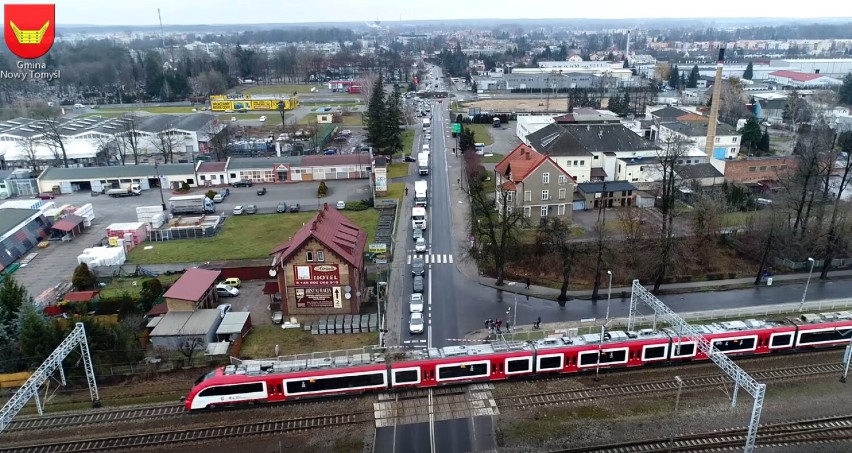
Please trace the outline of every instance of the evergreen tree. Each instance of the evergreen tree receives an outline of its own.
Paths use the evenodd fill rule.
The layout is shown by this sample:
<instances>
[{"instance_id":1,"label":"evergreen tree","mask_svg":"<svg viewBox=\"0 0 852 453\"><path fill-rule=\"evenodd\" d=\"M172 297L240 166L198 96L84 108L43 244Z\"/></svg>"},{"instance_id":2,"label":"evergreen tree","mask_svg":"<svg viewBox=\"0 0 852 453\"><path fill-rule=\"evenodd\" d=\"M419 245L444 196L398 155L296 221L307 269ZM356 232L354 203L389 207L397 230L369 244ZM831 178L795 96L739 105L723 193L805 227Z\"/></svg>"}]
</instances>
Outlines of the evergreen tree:
<instances>
[{"instance_id":1,"label":"evergreen tree","mask_svg":"<svg viewBox=\"0 0 852 453\"><path fill-rule=\"evenodd\" d=\"M760 142L758 146L758 150L762 153L768 153L770 149L770 137L767 131L765 129L761 136Z\"/></svg>"},{"instance_id":2,"label":"evergreen tree","mask_svg":"<svg viewBox=\"0 0 852 453\"><path fill-rule=\"evenodd\" d=\"M753 63L749 62L743 74L742 78L748 80L752 80L753 78Z\"/></svg>"},{"instance_id":3,"label":"evergreen tree","mask_svg":"<svg viewBox=\"0 0 852 453\"><path fill-rule=\"evenodd\" d=\"M761 139L761 130L757 119L752 116L747 121L740 132L742 137L742 144L748 147L751 152L758 149Z\"/></svg>"},{"instance_id":4,"label":"evergreen tree","mask_svg":"<svg viewBox=\"0 0 852 453\"><path fill-rule=\"evenodd\" d=\"M0 288L0 331L10 327L14 324L19 312L25 301L30 301L27 292L23 285L19 284L10 276L6 276Z\"/></svg>"},{"instance_id":5,"label":"evergreen tree","mask_svg":"<svg viewBox=\"0 0 852 453\"><path fill-rule=\"evenodd\" d=\"M699 79L700 74L699 73L699 69L697 65L694 65L688 77L686 85L687 88L697 88L697 83Z\"/></svg>"},{"instance_id":6,"label":"evergreen tree","mask_svg":"<svg viewBox=\"0 0 852 453\"><path fill-rule=\"evenodd\" d=\"M852 71L844 77L843 82L839 90L838 96L839 102L848 105L852 105Z\"/></svg>"},{"instance_id":7,"label":"evergreen tree","mask_svg":"<svg viewBox=\"0 0 852 453\"><path fill-rule=\"evenodd\" d=\"M401 98L401 94L398 85L394 85L393 91L389 93L385 102L384 129L383 135L385 140L384 154L391 156L396 153L402 150L403 145L401 135L400 124L402 121L402 114L400 106Z\"/></svg>"},{"instance_id":8,"label":"evergreen tree","mask_svg":"<svg viewBox=\"0 0 852 453\"><path fill-rule=\"evenodd\" d=\"M146 313L153 307L154 303L163 293L163 287L161 282L156 278L151 278L144 281L140 293L139 308L142 313Z\"/></svg>"},{"instance_id":9,"label":"evergreen tree","mask_svg":"<svg viewBox=\"0 0 852 453\"><path fill-rule=\"evenodd\" d=\"M668 84L671 88L677 89L680 79L680 72L678 66L674 65L671 70L669 75Z\"/></svg>"},{"instance_id":10,"label":"evergreen tree","mask_svg":"<svg viewBox=\"0 0 852 453\"><path fill-rule=\"evenodd\" d=\"M621 107L622 109L622 114L626 115L627 114L632 113L630 93L629 90L625 90L624 94L621 101L622 103Z\"/></svg>"},{"instance_id":11,"label":"evergreen tree","mask_svg":"<svg viewBox=\"0 0 852 453\"><path fill-rule=\"evenodd\" d=\"M80 263L75 269L72 278L72 283L78 291L93 290L95 285L95 280L93 275L86 263Z\"/></svg>"},{"instance_id":12,"label":"evergreen tree","mask_svg":"<svg viewBox=\"0 0 852 453\"><path fill-rule=\"evenodd\" d=\"M384 139L385 122L384 115L386 110L384 100L383 81L380 75L374 84L370 98L365 119L366 123L367 140L375 149L380 150L385 146Z\"/></svg>"},{"instance_id":13,"label":"evergreen tree","mask_svg":"<svg viewBox=\"0 0 852 453\"><path fill-rule=\"evenodd\" d=\"M44 361L60 342L55 340L56 336L55 330L50 322L30 304L25 304L22 309L18 318L18 327L19 335L18 340L20 349L24 363L29 367L35 368Z\"/></svg>"},{"instance_id":14,"label":"evergreen tree","mask_svg":"<svg viewBox=\"0 0 852 453\"><path fill-rule=\"evenodd\" d=\"M685 88L687 83L686 76L685 74L681 73L680 76L679 82L678 89L682 89L681 90Z\"/></svg>"},{"instance_id":15,"label":"evergreen tree","mask_svg":"<svg viewBox=\"0 0 852 453\"><path fill-rule=\"evenodd\" d=\"M462 154L466 151L472 151L475 147L475 133L470 129L464 126L459 138L459 149Z\"/></svg>"}]
</instances>

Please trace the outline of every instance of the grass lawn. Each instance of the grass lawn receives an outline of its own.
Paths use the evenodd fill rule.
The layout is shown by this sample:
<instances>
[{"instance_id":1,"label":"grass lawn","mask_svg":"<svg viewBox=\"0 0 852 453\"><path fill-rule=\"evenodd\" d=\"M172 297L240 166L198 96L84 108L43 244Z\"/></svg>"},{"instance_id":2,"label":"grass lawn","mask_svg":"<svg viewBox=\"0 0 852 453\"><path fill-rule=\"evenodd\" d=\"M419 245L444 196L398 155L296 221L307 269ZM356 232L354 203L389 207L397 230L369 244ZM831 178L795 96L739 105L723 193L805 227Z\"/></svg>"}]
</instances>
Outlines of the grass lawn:
<instances>
[{"instance_id":1,"label":"grass lawn","mask_svg":"<svg viewBox=\"0 0 852 453\"><path fill-rule=\"evenodd\" d=\"M135 264L174 263L262 258L266 258L275 246L284 242L316 214L312 212L283 214L265 214L234 216L229 217L220 233L214 237L205 239L188 239L165 242L147 243L153 249L147 250L142 247L138 247L131 251L127 262ZM343 214L368 233L368 243L374 240L378 223L378 212L374 208L362 211L344 211Z\"/></svg>"},{"instance_id":2,"label":"grass lawn","mask_svg":"<svg viewBox=\"0 0 852 453\"><path fill-rule=\"evenodd\" d=\"M403 148L402 153L404 155L411 155L412 149L414 144L415 132L412 130L406 130L402 132L401 136L403 144Z\"/></svg>"},{"instance_id":3,"label":"grass lawn","mask_svg":"<svg viewBox=\"0 0 852 453\"><path fill-rule=\"evenodd\" d=\"M736 212L728 212L723 214L722 223L722 227L733 226L746 226L751 222L758 221L765 213L770 211L750 211L744 212L738 211Z\"/></svg>"},{"instance_id":4,"label":"grass lawn","mask_svg":"<svg viewBox=\"0 0 852 453\"><path fill-rule=\"evenodd\" d=\"M378 197L381 199L395 199L401 201L404 195L405 183L399 182L395 183L389 183L387 195L383 197Z\"/></svg>"},{"instance_id":5,"label":"grass lawn","mask_svg":"<svg viewBox=\"0 0 852 453\"><path fill-rule=\"evenodd\" d=\"M404 177L409 174L409 163L405 162L400 163L394 163L389 165L387 171L387 178L390 180L397 178Z\"/></svg>"},{"instance_id":6,"label":"grass lawn","mask_svg":"<svg viewBox=\"0 0 852 453\"><path fill-rule=\"evenodd\" d=\"M100 292L101 297L108 298L120 296L125 293L134 298L139 298L143 282L151 277L142 276L133 278L129 277L115 278L104 288ZM164 287L173 283L181 276L179 275L160 275L157 277Z\"/></svg>"},{"instance_id":7,"label":"grass lawn","mask_svg":"<svg viewBox=\"0 0 852 453\"><path fill-rule=\"evenodd\" d=\"M315 352L358 348L369 345L374 345L378 343L378 332L357 334L323 335L313 335L300 329L283 329L276 325L262 325L253 327L244 341L239 357L257 359L270 358L274 356L275 344L279 345L279 355L283 356Z\"/></svg>"},{"instance_id":8,"label":"grass lawn","mask_svg":"<svg viewBox=\"0 0 852 453\"><path fill-rule=\"evenodd\" d=\"M360 113L351 113L342 117L343 120L342 125L347 126L364 126L363 117Z\"/></svg>"},{"instance_id":9,"label":"grass lawn","mask_svg":"<svg viewBox=\"0 0 852 453\"><path fill-rule=\"evenodd\" d=\"M491 126L482 124L464 124L463 127L467 128L474 132L475 142L479 143L483 143L487 146L492 145L494 141L491 136L490 133Z\"/></svg>"},{"instance_id":10,"label":"grass lawn","mask_svg":"<svg viewBox=\"0 0 852 453\"><path fill-rule=\"evenodd\" d=\"M282 94L290 97L294 92L301 94L311 93L311 88L314 87L321 88L321 85L293 84L277 84L273 85L253 86L247 88L234 90L246 94L262 94L269 95Z\"/></svg>"},{"instance_id":11,"label":"grass lawn","mask_svg":"<svg viewBox=\"0 0 852 453\"><path fill-rule=\"evenodd\" d=\"M484 156L480 157L480 163L498 163L503 159L504 155L497 153L493 153L493 155L491 156Z\"/></svg>"}]
</instances>

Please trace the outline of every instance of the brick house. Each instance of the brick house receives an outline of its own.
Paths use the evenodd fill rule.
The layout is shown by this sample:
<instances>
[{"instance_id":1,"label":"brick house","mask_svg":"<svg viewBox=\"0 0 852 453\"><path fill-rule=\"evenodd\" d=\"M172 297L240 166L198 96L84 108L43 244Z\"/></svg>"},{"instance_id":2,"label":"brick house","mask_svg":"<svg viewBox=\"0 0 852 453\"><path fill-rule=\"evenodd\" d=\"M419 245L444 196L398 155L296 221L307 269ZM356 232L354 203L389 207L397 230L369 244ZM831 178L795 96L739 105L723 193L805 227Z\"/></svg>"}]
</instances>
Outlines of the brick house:
<instances>
[{"instance_id":1,"label":"brick house","mask_svg":"<svg viewBox=\"0 0 852 453\"><path fill-rule=\"evenodd\" d=\"M725 162L724 175L725 182L750 186L759 191L763 191L776 186L778 181L791 177L798 164L796 156L775 156L771 157L763 157L729 160Z\"/></svg>"},{"instance_id":2,"label":"brick house","mask_svg":"<svg viewBox=\"0 0 852 453\"><path fill-rule=\"evenodd\" d=\"M167 290L163 296L169 312L176 311L194 311L198 309L207 309L215 307L218 301L218 296L215 290L215 285L221 274L220 270L208 270L196 268L190 268Z\"/></svg>"},{"instance_id":3,"label":"brick house","mask_svg":"<svg viewBox=\"0 0 852 453\"><path fill-rule=\"evenodd\" d=\"M560 217L570 222L572 218L572 204L575 185L574 179L551 158L538 152L526 145L521 144L504 157L495 167L495 176L498 208L502 213L503 192L507 192L506 201L508 210L523 209L525 217L529 219L532 225L536 225L541 218L552 216Z\"/></svg>"},{"instance_id":4,"label":"brick house","mask_svg":"<svg viewBox=\"0 0 852 453\"><path fill-rule=\"evenodd\" d=\"M367 234L337 210L325 203L322 210L287 241L273 250L273 269L276 278L284 316L305 315L358 314L366 286L366 274L364 268L364 251L367 239Z\"/></svg>"}]
</instances>

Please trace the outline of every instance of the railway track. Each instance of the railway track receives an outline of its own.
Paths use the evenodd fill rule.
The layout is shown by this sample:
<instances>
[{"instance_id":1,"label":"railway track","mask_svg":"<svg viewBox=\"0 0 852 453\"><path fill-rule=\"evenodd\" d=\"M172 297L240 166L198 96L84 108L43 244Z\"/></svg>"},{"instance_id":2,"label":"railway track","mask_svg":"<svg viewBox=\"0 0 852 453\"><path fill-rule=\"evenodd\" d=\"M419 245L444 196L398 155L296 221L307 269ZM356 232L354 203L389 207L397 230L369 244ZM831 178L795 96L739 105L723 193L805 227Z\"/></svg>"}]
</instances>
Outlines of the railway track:
<instances>
[{"instance_id":1,"label":"railway track","mask_svg":"<svg viewBox=\"0 0 852 453\"><path fill-rule=\"evenodd\" d=\"M720 430L708 433L686 435L654 439L559 450L550 453L641 453L671 451L686 452L718 451L729 448L743 448L748 428L737 428L728 430ZM805 445L820 442L836 442L852 440L852 415L843 415L775 424L760 425L756 442L758 448Z\"/></svg>"},{"instance_id":2,"label":"railway track","mask_svg":"<svg viewBox=\"0 0 852 453\"><path fill-rule=\"evenodd\" d=\"M181 415L186 413L183 405L168 405L146 406L131 408L68 413L42 416L30 416L15 419L4 431L8 432L35 430L40 430L92 424L131 421L147 418L163 418Z\"/></svg>"},{"instance_id":3,"label":"railway track","mask_svg":"<svg viewBox=\"0 0 852 453\"><path fill-rule=\"evenodd\" d=\"M172 446L176 443L208 441L225 438L232 439L248 436L310 430L319 428L368 423L373 423L372 410L352 413L328 415L280 420L276 420L179 430L175 430L119 436L113 436L91 439L10 447L0 447L1 453L40 453L98 451L132 448L149 448Z\"/></svg>"},{"instance_id":4,"label":"railway track","mask_svg":"<svg viewBox=\"0 0 852 453\"><path fill-rule=\"evenodd\" d=\"M500 397L495 398L501 408L527 409L544 406L557 406L619 396L628 396L677 391L679 384L669 379L662 381L652 381L592 388ZM762 382L786 379L792 379L828 375L842 372L843 366L836 363L792 367L752 372L751 376ZM687 377L682 378L684 389L691 390L731 384L727 377L717 374L701 376Z\"/></svg>"}]
</instances>

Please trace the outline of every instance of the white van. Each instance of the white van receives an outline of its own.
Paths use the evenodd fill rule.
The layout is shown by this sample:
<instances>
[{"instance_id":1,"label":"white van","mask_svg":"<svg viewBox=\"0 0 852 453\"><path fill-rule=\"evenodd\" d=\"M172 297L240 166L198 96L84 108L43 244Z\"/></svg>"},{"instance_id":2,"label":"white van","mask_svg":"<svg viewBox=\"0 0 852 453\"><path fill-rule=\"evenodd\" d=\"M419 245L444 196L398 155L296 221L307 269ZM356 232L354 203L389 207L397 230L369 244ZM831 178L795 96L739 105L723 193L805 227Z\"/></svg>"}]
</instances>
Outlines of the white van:
<instances>
[{"instance_id":1,"label":"white van","mask_svg":"<svg viewBox=\"0 0 852 453\"><path fill-rule=\"evenodd\" d=\"M80 103L76 103L75 105L74 103L74 108L77 109L83 109L84 107L84 105Z\"/></svg>"},{"instance_id":2,"label":"white van","mask_svg":"<svg viewBox=\"0 0 852 453\"><path fill-rule=\"evenodd\" d=\"M476 155L484 155L485 146L487 146L483 143L475 143L475 151Z\"/></svg>"}]
</instances>

